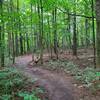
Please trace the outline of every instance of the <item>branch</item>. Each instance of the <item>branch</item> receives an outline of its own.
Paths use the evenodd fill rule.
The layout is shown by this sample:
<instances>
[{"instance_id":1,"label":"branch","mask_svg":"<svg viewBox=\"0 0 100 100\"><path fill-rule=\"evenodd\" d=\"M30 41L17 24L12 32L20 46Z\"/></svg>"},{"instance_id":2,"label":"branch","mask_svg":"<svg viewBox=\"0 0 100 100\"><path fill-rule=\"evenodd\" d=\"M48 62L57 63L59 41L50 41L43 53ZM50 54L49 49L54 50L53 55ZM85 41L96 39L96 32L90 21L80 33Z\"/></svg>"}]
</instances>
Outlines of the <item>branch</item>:
<instances>
[{"instance_id":1,"label":"branch","mask_svg":"<svg viewBox=\"0 0 100 100\"><path fill-rule=\"evenodd\" d=\"M71 13L65 11L59 8L56 9L58 9L64 13L66 13L72 16L77 16L87 18L93 18L92 16L88 16L79 14ZM95 18L97 17L93 17Z\"/></svg>"}]
</instances>

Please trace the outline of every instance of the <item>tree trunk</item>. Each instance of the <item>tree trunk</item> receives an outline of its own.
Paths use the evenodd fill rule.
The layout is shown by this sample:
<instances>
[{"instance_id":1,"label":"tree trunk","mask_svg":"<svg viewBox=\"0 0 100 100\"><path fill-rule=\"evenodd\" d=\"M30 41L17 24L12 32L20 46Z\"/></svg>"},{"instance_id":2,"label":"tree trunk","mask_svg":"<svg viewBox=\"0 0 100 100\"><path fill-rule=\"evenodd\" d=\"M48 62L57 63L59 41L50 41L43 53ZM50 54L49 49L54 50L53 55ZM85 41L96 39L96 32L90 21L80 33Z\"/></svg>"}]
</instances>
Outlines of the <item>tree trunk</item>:
<instances>
[{"instance_id":1,"label":"tree trunk","mask_svg":"<svg viewBox=\"0 0 100 100\"><path fill-rule=\"evenodd\" d=\"M57 17L56 19L57 15L56 17L57 11L56 7L53 11L53 27L54 39L54 52L56 56L57 60L58 58L58 48L57 35L57 21L56 23L57 19Z\"/></svg>"},{"instance_id":2,"label":"tree trunk","mask_svg":"<svg viewBox=\"0 0 100 100\"><path fill-rule=\"evenodd\" d=\"M0 27L0 53L1 63L1 67L4 67L4 43L3 45L4 39L4 27L3 14L3 0L0 0L0 9L1 23L2 23Z\"/></svg>"},{"instance_id":3,"label":"tree trunk","mask_svg":"<svg viewBox=\"0 0 100 100\"><path fill-rule=\"evenodd\" d=\"M76 14L74 17L73 28L74 28L73 31L73 55L76 56L77 56L77 39L76 26Z\"/></svg>"},{"instance_id":4,"label":"tree trunk","mask_svg":"<svg viewBox=\"0 0 100 100\"><path fill-rule=\"evenodd\" d=\"M96 67L96 58L95 60L96 56L96 52L95 39L95 29L94 16L94 0L92 0L92 6L91 4L92 10L92 26L93 38L93 43L94 55L94 67Z\"/></svg>"},{"instance_id":5,"label":"tree trunk","mask_svg":"<svg viewBox=\"0 0 100 100\"><path fill-rule=\"evenodd\" d=\"M76 56L77 56L77 32L76 27L77 29L76 22L77 22L76 15L76 0L74 0L75 4L74 9L73 8L74 13L75 13L73 17L74 17L73 20L73 55Z\"/></svg>"},{"instance_id":6,"label":"tree trunk","mask_svg":"<svg viewBox=\"0 0 100 100\"><path fill-rule=\"evenodd\" d=\"M11 23L12 27L11 31L12 35L11 33L12 37L12 55L13 65L15 62L15 52L14 41L15 43L14 36L14 31L13 33L14 29L14 23L13 25L14 20L14 16L11 16L12 20L11 18ZM12 9L13 5L13 1L11 0L10 3L10 7L11 5L10 10L12 13L13 11L13 7Z\"/></svg>"},{"instance_id":7,"label":"tree trunk","mask_svg":"<svg viewBox=\"0 0 100 100\"><path fill-rule=\"evenodd\" d=\"M40 21L41 26L40 39L41 48L39 49L41 49L40 56L40 60L42 65L43 63L43 0L40 0L40 4L41 14L41 23Z\"/></svg>"},{"instance_id":8,"label":"tree trunk","mask_svg":"<svg viewBox=\"0 0 100 100\"><path fill-rule=\"evenodd\" d=\"M100 0L96 0L96 16L97 28L96 41L96 49L97 53L96 60L96 67L99 68L100 68Z\"/></svg>"}]
</instances>

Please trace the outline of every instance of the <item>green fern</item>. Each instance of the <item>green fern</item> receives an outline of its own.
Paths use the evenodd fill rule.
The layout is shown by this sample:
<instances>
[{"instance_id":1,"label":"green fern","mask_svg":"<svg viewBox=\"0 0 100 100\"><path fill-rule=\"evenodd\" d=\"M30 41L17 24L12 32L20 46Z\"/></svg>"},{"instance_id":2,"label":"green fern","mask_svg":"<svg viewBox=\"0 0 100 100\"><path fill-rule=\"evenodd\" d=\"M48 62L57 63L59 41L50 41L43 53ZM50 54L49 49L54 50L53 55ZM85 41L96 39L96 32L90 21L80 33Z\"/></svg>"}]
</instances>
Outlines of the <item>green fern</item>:
<instances>
[{"instance_id":1,"label":"green fern","mask_svg":"<svg viewBox=\"0 0 100 100\"><path fill-rule=\"evenodd\" d=\"M18 92L18 96L25 98L23 99L26 100L41 100L34 94L37 94L33 91L32 93L26 92L28 91L23 92L19 91L21 92Z\"/></svg>"}]
</instances>

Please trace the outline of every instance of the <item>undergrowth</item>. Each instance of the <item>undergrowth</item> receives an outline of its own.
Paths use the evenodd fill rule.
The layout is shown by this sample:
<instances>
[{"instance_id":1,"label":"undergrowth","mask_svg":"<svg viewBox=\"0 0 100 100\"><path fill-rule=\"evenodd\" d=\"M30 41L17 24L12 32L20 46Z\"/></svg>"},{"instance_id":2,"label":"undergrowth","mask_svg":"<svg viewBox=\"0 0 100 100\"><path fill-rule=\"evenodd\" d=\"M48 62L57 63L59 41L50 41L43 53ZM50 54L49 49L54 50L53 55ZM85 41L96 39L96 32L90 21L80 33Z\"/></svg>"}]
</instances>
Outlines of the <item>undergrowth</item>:
<instances>
[{"instance_id":1,"label":"undergrowth","mask_svg":"<svg viewBox=\"0 0 100 100\"><path fill-rule=\"evenodd\" d=\"M93 90L94 91L100 90L100 77L98 76L96 76L96 74L97 70L93 68L89 67L85 68L86 69L81 69L76 65L72 62L70 61L64 60L66 61L57 60L59 61L51 61L53 60L49 61L48 66L47 67L53 70L61 70L65 71L65 72L70 74L74 76L76 80L80 81L83 85L84 86L88 88Z\"/></svg>"},{"instance_id":2,"label":"undergrowth","mask_svg":"<svg viewBox=\"0 0 100 100\"><path fill-rule=\"evenodd\" d=\"M0 70L0 100L41 100L37 95L38 93L42 93L44 92L43 89L39 88L39 87L35 89L33 89L30 91L27 89L25 89L26 85L28 86L30 84L34 84L35 81L34 80L31 82L29 82L27 78L21 74L14 68L6 68L2 70Z\"/></svg>"}]
</instances>

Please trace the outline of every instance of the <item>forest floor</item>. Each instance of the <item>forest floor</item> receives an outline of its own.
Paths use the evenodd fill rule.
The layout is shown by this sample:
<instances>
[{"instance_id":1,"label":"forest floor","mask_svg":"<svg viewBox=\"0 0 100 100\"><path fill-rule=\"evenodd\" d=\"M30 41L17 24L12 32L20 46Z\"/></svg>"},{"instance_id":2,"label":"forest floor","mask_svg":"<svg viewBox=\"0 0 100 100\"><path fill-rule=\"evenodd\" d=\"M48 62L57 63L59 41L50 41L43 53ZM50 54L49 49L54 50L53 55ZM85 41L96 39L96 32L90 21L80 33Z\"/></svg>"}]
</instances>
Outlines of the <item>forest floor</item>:
<instances>
[{"instance_id":1,"label":"forest floor","mask_svg":"<svg viewBox=\"0 0 100 100\"><path fill-rule=\"evenodd\" d=\"M23 74L27 76L31 79L36 79L36 85L44 87L48 92L48 96L49 100L99 100L100 96L100 95L95 94L95 95L87 89L82 86L82 84L77 84L77 82L71 75L67 74L62 71L57 71L49 70L45 67L46 63L47 65L48 59L45 58L48 58L48 55L44 55L45 65L38 65L34 64L34 66L30 66L32 65L28 63L33 60L31 55L24 55L26 56L17 57L16 59L16 63L15 65L18 70L22 71ZM63 54L65 53L61 54L60 54L59 58L62 59L66 59L70 61L72 61L76 64L77 64L82 68L87 67L85 66L89 66L93 64L93 55L89 54L90 52L85 52L83 55L80 51L78 54L79 55L78 58L74 57L69 53ZM89 56L87 56L87 53L88 53Z\"/></svg>"}]
</instances>

